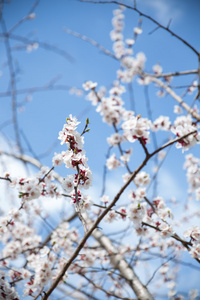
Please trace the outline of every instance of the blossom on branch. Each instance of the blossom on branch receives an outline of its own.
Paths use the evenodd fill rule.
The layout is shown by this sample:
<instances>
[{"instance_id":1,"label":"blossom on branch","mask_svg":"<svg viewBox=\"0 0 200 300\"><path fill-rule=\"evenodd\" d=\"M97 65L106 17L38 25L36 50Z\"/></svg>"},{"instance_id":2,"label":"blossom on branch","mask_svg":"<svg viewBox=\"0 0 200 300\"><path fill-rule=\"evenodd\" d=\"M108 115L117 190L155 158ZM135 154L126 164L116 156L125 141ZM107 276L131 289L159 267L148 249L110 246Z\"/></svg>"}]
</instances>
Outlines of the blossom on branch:
<instances>
[{"instance_id":1,"label":"blossom on branch","mask_svg":"<svg viewBox=\"0 0 200 300\"><path fill-rule=\"evenodd\" d=\"M116 169L120 166L122 166L122 163L116 158L115 154L113 154L107 159L106 164L107 168L110 170Z\"/></svg>"},{"instance_id":2,"label":"blossom on branch","mask_svg":"<svg viewBox=\"0 0 200 300\"><path fill-rule=\"evenodd\" d=\"M87 158L85 155L85 151L83 150L84 138L81 134L76 131L77 125L81 122L78 122L76 118L71 115L66 119L66 125L65 123L61 132L60 130L58 139L60 139L62 145L65 144L70 148L64 152L63 150L61 154L55 153L53 160L54 163L57 162L57 165L60 165L62 161L68 169L72 169L78 173L70 175L63 179L62 185L67 193L72 193L72 198L71 203L78 204L82 207L86 207L90 208L89 201L86 206L86 201L84 201L81 192L76 190L82 188L88 189L92 184L92 173L87 164ZM85 131L89 122L89 120L86 124Z\"/></svg>"},{"instance_id":3,"label":"blossom on branch","mask_svg":"<svg viewBox=\"0 0 200 300\"><path fill-rule=\"evenodd\" d=\"M141 139L144 143L145 144L150 142L149 133L151 123L148 119L144 118L140 118L140 116L132 116L131 118L126 121L122 124L122 130L123 128L125 138L130 142L134 142L138 139Z\"/></svg>"},{"instance_id":4,"label":"blossom on branch","mask_svg":"<svg viewBox=\"0 0 200 300\"><path fill-rule=\"evenodd\" d=\"M189 150L190 148L194 146L198 143L200 143L200 135L197 131L197 127L191 124L188 123L190 122L185 123L181 122L180 124L176 122L175 121L175 125L171 127L171 130L177 137L184 137L184 138L180 140L176 143L176 148L182 148L182 152ZM187 137L185 137L183 136L190 134ZM191 134L188 133L193 133Z\"/></svg>"},{"instance_id":5,"label":"blossom on branch","mask_svg":"<svg viewBox=\"0 0 200 300\"><path fill-rule=\"evenodd\" d=\"M96 82L88 81L87 81L82 85L85 91L87 91L91 89L92 90L94 90L96 88L97 84Z\"/></svg>"}]
</instances>

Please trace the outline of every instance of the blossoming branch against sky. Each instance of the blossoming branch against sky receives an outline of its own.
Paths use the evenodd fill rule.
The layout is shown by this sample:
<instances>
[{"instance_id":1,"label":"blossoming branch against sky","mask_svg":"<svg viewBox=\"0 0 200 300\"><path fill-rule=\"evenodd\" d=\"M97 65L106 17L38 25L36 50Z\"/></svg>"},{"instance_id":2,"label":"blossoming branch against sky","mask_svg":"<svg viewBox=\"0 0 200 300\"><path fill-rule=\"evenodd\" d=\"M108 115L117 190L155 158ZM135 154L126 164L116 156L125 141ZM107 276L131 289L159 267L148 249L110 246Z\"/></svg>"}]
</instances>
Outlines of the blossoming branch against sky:
<instances>
[{"instance_id":1,"label":"blossoming branch against sky","mask_svg":"<svg viewBox=\"0 0 200 300\"><path fill-rule=\"evenodd\" d=\"M199 299L200 227L199 217L200 183L199 131L200 113L199 109L200 89L199 59L200 43L199 32L200 20L199 16L200 4L198 0L134 0L114 1L38 0L13 0L0 2L0 164L1 215L0 224L1 269L0 274L0 298L16 300L23 296L27 299L58 299L62 297L69 299L143 299Z\"/></svg>"}]
</instances>

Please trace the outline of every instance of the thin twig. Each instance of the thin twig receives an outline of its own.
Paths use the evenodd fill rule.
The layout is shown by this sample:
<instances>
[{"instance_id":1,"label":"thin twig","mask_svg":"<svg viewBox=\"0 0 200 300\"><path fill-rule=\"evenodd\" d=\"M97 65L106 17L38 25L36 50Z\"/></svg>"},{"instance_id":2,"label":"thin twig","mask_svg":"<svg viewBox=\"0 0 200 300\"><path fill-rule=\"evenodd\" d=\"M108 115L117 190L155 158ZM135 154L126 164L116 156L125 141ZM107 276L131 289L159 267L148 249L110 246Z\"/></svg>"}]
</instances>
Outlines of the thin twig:
<instances>
[{"instance_id":1,"label":"thin twig","mask_svg":"<svg viewBox=\"0 0 200 300\"><path fill-rule=\"evenodd\" d=\"M149 280L148 281L145 286L147 287L150 282L152 281L159 269L171 260L173 260L175 256L174 256L172 257L171 257L166 261L163 263L158 267L156 269L153 273Z\"/></svg>"},{"instance_id":2,"label":"thin twig","mask_svg":"<svg viewBox=\"0 0 200 300\"><path fill-rule=\"evenodd\" d=\"M166 78L176 76L189 75L194 74L198 74L198 70L188 70L184 71L176 72L162 73L158 74L154 74L146 73L145 71L145 76L148 76L158 78Z\"/></svg>"},{"instance_id":3,"label":"thin twig","mask_svg":"<svg viewBox=\"0 0 200 300\"><path fill-rule=\"evenodd\" d=\"M83 274L80 275L82 276L97 289L103 291L106 295L106 297L111 297L111 296L117 299L126 300L134 300L133 298L118 296L118 295L108 291L103 288L102 286L98 285L92 280L85 275Z\"/></svg>"},{"instance_id":4,"label":"thin twig","mask_svg":"<svg viewBox=\"0 0 200 300\"><path fill-rule=\"evenodd\" d=\"M67 33L72 35L85 41L91 44L96 47L101 51L107 55L117 60L118 60L113 53L112 53L107 49L105 48L100 44L94 40L90 38L89 38L86 36L71 30L65 27L64 28L64 29Z\"/></svg>"},{"instance_id":5,"label":"thin twig","mask_svg":"<svg viewBox=\"0 0 200 300\"><path fill-rule=\"evenodd\" d=\"M40 47L46 50L51 51L63 57L68 60L68 61L72 63L76 61L75 60L69 53L62 49L52 44L40 41L36 39L29 39L25 37L24 37L14 34L11 33L9 36L10 39L15 40L22 42L26 45L34 44L38 44L39 46ZM2 34L0 34L0 37L6 37L6 34L4 33Z\"/></svg>"},{"instance_id":6,"label":"thin twig","mask_svg":"<svg viewBox=\"0 0 200 300\"><path fill-rule=\"evenodd\" d=\"M14 127L15 134L16 140L17 145L20 152L22 155L23 151L21 145L19 131L19 127L17 117L17 108L16 89L16 85L15 72L14 68L12 55L10 46L9 37L8 33L7 32L5 21L2 19L1 21L3 33L4 39L5 37L5 42L4 42L6 49L6 51L8 62L10 77L11 94L12 100L12 119Z\"/></svg>"},{"instance_id":7,"label":"thin twig","mask_svg":"<svg viewBox=\"0 0 200 300\"><path fill-rule=\"evenodd\" d=\"M195 111L186 103L184 102L182 98L173 91L170 87L165 84L160 80L157 78L153 78L152 76L151 81L152 81L159 85L161 87L166 90L166 92L170 94L186 111L191 114L193 118L194 118L198 121L200 121L200 115Z\"/></svg>"}]
</instances>

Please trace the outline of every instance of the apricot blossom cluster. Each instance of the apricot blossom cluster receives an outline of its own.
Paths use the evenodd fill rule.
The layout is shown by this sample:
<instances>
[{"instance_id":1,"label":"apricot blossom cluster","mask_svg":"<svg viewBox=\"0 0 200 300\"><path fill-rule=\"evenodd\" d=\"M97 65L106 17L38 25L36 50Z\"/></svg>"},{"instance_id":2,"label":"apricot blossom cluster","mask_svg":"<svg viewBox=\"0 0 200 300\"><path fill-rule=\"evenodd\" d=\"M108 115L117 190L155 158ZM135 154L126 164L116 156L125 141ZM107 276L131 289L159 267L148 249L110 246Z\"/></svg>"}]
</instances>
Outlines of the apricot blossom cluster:
<instances>
[{"instance_id":1,"label":"apricot blossom cluster","mask_svg":"<svg viewBox=\"0 0 200 300\"><path fill-rule=\"evenodd\" d=\"M81 190L82 188L87 189L92 185L92 173L87 164L87 158L85 152L83 148L84 140L83 134L90 129L86 129L90 121L87 119L85 128L82 134L76 131L76 129L79 123L76 118L71 115L66 119L66 125L65 123L61 132L60 130L58 139L61 140L61 145L66 144L69 149L60 153L55 153L53 159L53 163L54 167L62 165L64 163L66 168L75 171L75 174L71 174L64 178L62 185L65 191L70 194L71 199L71 203L78 204L82 208L89 208L91 203L90 196L84 196Z\"/></svg>"},{"instance_id":2,"label":"apricot blossom cluster","mask_svg":"<svg viewBox=\"0 0 200 300\"><path fill-rule=\"evenodd\" d=\"M192 246L190 250L191 257L198 259L200 259L200 230L199 226L193 226L185 231L184 236L191 239Z\"/></svg>"},{"instance_id":3,"label":"apricot blossom cluster","mask_svg":"<svg viewBox=\"0 0 200 300\"><path fill-rule=\"evenodd\" d=\"M57 198L61 196L61 192L59 191L57 186L54 181L54 174L53 169L43 166L38 173L31 177L26 178L22 177L17 178L8 173L5 174L4 179L9 183L10 187L14 188L18 190L18 195L21 200L21 207L20 209L24 208L25 210L29 205L26 203L31 202L32 204L32 200L37 199L40 197L57 197ZM19 214L18 210L13 209L10 213L10 218L17 220ZM9 223L9 215L0 219L3 224ZM34 202L33 206L37 212L39 210Z\"/></svg>"}]
</instances>

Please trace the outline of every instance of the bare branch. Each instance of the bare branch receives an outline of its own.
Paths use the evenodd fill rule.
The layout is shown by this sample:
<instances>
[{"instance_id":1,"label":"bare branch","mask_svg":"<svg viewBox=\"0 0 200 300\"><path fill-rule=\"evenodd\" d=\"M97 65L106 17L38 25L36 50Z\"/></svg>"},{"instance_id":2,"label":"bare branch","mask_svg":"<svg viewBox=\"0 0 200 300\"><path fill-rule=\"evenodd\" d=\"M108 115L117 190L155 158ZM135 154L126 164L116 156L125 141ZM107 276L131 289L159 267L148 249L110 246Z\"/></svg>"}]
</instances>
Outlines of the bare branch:
<instances>
[{"instance_id":1,"label":"bare branch","mask_svg":"<svg viewBox=\"0 0 200 300\"><path fill-rule=\"evenodd\" d=\"M173 72L166 73L156 74L144 73L145 76L148 76L158 78L162 78L160 77L165 78L169 77L178 76L185 75L198 74L198 70L185 70L187 71Z\"/></svg>"},{"instance_id":2,"label":"bare branch","mask_svg":"<svg viewBox=\"0 0 200 300\"><path fill-rule=\"evenodd\" d=\"M73 57L67 52L65 50L61 49L58 47L49 43L43 42L36 39L27 39L29 38L19 36L11 33L9 36L10 39L22 42L26 45L34 44L38 44L39 46L40 47L48 51L51 51L63 57L68 60L68 61L72 63L75 61ZM0 34L0 37L6 37L6 33L5 32L2 34Z\"/></svg>"},{"instance_id":3,"label":"bare branch","mask_svg":"<svg viewBox=\"0 0 200 300\"><path fill-rule=\"evenodd\" d=\"M95 284L93 280L89 279L86 275L82 275L88 282L92 284L95 288L100 290L104 292L108 298L109 297L111 296L114 297L118 299L125 300L136 300L134 299L125 297L119 296L113 293L106 290L99 285Z\"/></svg>"},{"instance_id":4,"label":"bare branch","mask_svg":"<svg viewBox=\"0 0 200 300\"><path fill-rule=\"evenodd\" d=\"M147 287L151 281L152 281L159 269L163 266L168 262L169 262L169 261L174 259L174 257L170 257L170 258L159 266L153 273L151 277L148 281L145 286Z\"/></svg>"},{"instance_id":5,"label":"bare branch","mask_svg":"<svg viewBox=\"0 0 200 300\"><path fill-rule=\"evenodd\" d=\"M11 52L10 44L9 40L9 36L7 32L5 21L2 19L1 21L3 33L5 38L5 43L6 51L8 62L10 77L11 94L12 100L12 119L14 127L15 134L16 140L17 145L21 154L23 153L20 140L19 130L17 116L17 108L16 89L15 71L14 69L13 60Z\"/></svg>"},{"instance_id":6,"label":"bare branch","mask_svg":"<svg viewBox=\"0 0 200 300\"><path fill-rule=\"evenodd\" d=\"M170 87L165 84L160 80L156 78L152 77L151 76L151 81L155 82L157 84L164 89L185 109L188 113L192 115L192 117L196 119L198 121L200 121L200 115L195 111L186 103L184 102L182 98L175 93Z\"/></svg>"},{"instance_id":7,"label":"bare branch","mask_svg":"<svg viewBox=\"0 0 200 300\"><path fill-rule=\"evenodd\" d=\"M71 30L65 27L64 28L64 29L67 33L72 35L85 41L91 44L96 47L101 51L107 55L110 56L115 59L118 60L113 53L112 53L97 42L94 40L90 38L89 38L86 36Z\"/></svg>"},{"instance_id":8,"label":"bare branch","mask_svg":"<svg viewBox=\"0 0 200 300\"><path fill-rule=\"evenodd\" d=\"M97 229L93 232L93 236L107 252L111 254L110 259L112 264L114 268L118 269L122 275L127 281L131 287L134 291L136 295L139 299L153 300L152 296L144 285L143 285L138 277L134 271L128 264L122 255L120 255L115 247L114 247L109 238L102 233Z\"/></svg>"}]
</instances>

